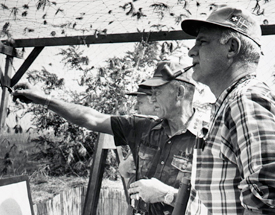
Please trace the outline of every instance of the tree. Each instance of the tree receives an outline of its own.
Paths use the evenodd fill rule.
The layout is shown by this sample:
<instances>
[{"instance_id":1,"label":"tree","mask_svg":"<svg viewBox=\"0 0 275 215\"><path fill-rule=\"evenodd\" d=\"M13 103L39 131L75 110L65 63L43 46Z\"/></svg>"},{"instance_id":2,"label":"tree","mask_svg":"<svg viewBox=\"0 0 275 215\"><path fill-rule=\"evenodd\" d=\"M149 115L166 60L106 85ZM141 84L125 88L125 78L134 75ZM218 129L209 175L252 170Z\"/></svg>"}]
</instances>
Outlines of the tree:
<instances>
[{"instance_id":1,"label":"tree","mask_svg":"<svg viewBox=\"0 0 275 215\"><path fill-rule=\"evenodd\" d=\"M89 57L83 56L83 52L79 46L71 46L65 49L61 49L59 54L63 56L62 61L68 69L73 69L81 74L77 83L84 89L79 93L70 90L60 93L60 98L75 103L91 107L101 112L109 114L128 114L132 112L134 103L133 100L126 97L125 92L136 90L137 84L152 74L154 66L159 59L158 42L148 43L143 42L136 45L134 52L127 52L123 58L114 57L106 60L107 65L102 67L96 68L90 65ZM30 104L24 114L32 113L32 122L40 136L31 140L36 143L39 152L35 155L34 159L45 159L49 162L48 174L53 175L60 175L69 174L87 176L93 159L94 145L97 138L97 133L85 129L72 124L40 105ZM64 80L58 78L56 74L51 73L44 68L40 71L36 70L27 73L27 79L34 84L40 85L46 94L50 94L53 90L64 90ZM109 162L106 167L107 177L111 177L115 179L118 175L114 171L117 165L111 152L108 160ZM23 106L18 106L21 110Z\"/></svg>"}]
</instances>

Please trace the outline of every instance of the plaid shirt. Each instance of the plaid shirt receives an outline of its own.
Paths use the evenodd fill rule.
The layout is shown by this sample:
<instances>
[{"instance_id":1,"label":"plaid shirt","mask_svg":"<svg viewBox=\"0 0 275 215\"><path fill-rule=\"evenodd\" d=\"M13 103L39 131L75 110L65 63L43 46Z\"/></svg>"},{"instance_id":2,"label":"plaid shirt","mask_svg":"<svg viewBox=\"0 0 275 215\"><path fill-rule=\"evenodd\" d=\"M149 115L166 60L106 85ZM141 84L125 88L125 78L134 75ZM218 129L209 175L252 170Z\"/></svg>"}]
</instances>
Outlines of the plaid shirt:
<instances>
[{"instance_id":1,"label":"plaid shirt","mask_svg":"<svg viewBox=\"0 0 275 215\"><path fill-rule=\"evenodd\" d=\"M246 209L263 214L275 214L275 109L274 96L266 85L256 79L255 76L249 76L241 79L234 84L221 94L215 105L213 119L208 132L203 141L199 141L195 147L191 182L192 186L188 208L186 214L198 215L219 214L225 215L232 214L232 215L243 214Z\"/></svg>"}]
</instances>

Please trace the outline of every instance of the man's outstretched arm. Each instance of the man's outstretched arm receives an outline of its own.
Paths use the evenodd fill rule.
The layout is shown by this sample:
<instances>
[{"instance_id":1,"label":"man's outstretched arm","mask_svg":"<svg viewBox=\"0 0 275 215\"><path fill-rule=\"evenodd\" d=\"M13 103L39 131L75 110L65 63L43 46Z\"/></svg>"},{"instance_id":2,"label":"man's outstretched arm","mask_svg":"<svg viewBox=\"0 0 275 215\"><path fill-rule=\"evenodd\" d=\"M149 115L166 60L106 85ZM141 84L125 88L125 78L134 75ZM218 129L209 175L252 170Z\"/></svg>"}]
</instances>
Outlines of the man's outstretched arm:
<instances>
[{"instance_id":1,"label":"man's outstretched arm","mask_svg":"<svg viewBox=\"0 0 275 215\"><path fill-rule=\"evenodd\" d=\"M53 98L49 99L47 95L33 87L30 84L25 83L19 84L15 86L15 90L13 94L14 98L18 98L24 102L31 102L37 104L43 105L47 105L48 109L53 111L65 119L75 124L88 129L91 130L104 133L113 134L111 127L111 115L101 113L89 107L84 106L63 101L57 98Z\"/></svg>"}]
</instances>

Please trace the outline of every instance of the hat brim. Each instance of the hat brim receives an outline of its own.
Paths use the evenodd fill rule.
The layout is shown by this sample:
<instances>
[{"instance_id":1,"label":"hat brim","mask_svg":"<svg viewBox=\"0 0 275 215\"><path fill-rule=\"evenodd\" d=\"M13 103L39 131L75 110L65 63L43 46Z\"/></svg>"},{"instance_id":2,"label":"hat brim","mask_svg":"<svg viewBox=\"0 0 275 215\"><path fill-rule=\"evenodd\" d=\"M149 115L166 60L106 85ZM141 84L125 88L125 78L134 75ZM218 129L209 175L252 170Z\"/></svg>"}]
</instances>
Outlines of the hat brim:
<instances>
[{"instance_id":1,"label":"hat brim","mask_svg":"<svg viewBox=\"0 0 275 215\"><path fill-rule=\"evenodd\" d=\"M182 20L181 26L182 30L186 33L192 36L196 37L198 35L200 27L203 25L208 24L210 24L223 27L228 28L235 30L235 29L228 25L216 22L204 20L187 19L183 21Z\"/></svg>"},{"instance_id":2,"label":"hat brim","mask_svg":"<svg viewBox=\"0 0 275 215\"><path fill-rule=\"evenodd\" d=\"M140 86L147 86L154 87L163 85L169 82L168 80L165 80L160 77L154 77L152 78L147 80L141 83Z\"/></svg>"},{"instance_id":3,"label":"hat brim","mask_svg":"<svg viewBox=\"0 0 275 215\"><path fill-rule=\"evenodd\" d=\"M182 21L181 26L182 30L189 35L196 37L198 35L198 31L200 27L204 22L201 20L197 20L190 19Z\"/></svg>"},{"instance_id":4,"label":"hat brim","mask_svg":"<svg viewBox=\"0 0 275 215\"><path fill-rule=\"evenodd\" d=\"M145 95L150 95L144 92L129 92L131 93L126 93L126 95L132 96Z\"/></svg>"}]
</instances>

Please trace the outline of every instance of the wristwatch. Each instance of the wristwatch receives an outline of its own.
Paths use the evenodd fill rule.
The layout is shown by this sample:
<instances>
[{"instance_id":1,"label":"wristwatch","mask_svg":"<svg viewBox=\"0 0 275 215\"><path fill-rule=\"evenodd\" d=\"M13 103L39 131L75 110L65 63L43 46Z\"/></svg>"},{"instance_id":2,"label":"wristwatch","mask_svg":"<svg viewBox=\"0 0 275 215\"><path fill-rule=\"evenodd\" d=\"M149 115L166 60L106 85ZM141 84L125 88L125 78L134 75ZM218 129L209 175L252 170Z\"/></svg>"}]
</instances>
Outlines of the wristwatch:
<instances>
[{"instance_id":1,"label":"wristwatch","mask_svg":"<svg viewBox=\"0 0 275 215\"><path fill-rule=\"evenodd\" d=\"M174 200L174 193L172 192L168 192L164 197L164 203L170 205L171 205Z\"/></svg>"}]
</instances>

